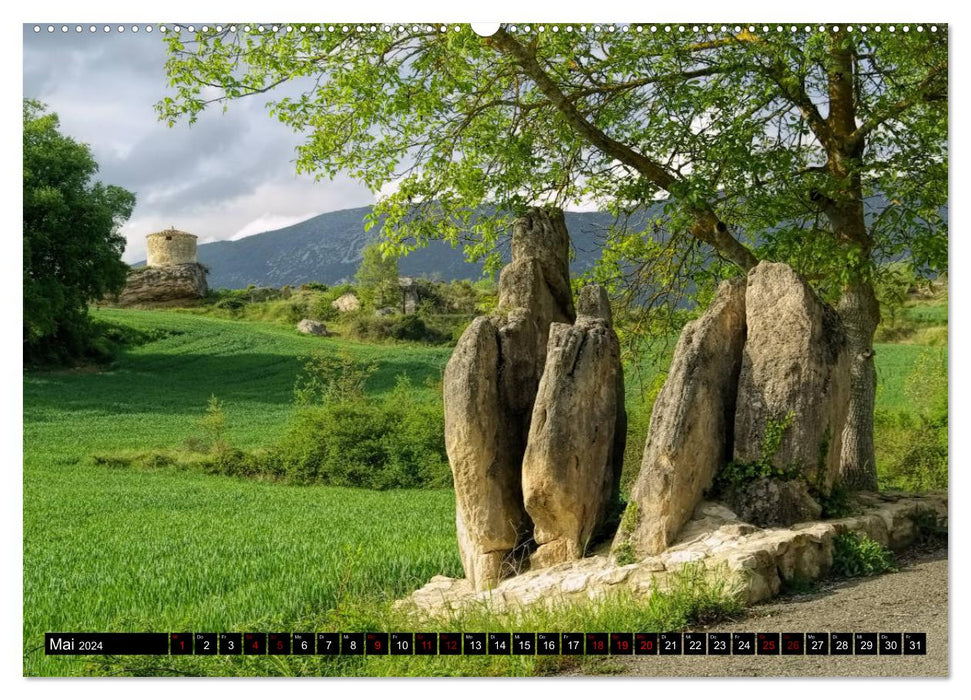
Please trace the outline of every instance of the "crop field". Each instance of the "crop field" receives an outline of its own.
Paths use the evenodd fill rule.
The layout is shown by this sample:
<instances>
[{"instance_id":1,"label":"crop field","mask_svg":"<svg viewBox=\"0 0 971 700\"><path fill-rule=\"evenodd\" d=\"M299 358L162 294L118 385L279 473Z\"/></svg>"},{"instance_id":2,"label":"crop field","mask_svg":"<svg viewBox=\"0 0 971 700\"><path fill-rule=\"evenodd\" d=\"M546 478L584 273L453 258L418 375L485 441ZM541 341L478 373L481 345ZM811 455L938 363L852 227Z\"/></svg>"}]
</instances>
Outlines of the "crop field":
<instances>
[{"instance_id":1,"label":"crop field","mask_svg":"<svg viewBox=\"0 0 971 700\"><path fill-rule=\"evenodd\" d=\"M398 375L409 375L415 389L433 401L450 348L371 344L299 336L286 325L220 319L171 311L98 310L95 318L140 331L145 339L106 369L24 373L24 674L29 675L84 675L94 673L162 673L147 667L92 667L92 661L43 656L44 631L228 631L338 627L376 621L368 617L437 574L462 574L455 544L454 501L451 490L370 490L292 485L170 469L122 469L93 465L90 455L106 451L174 448L193 436L211 395L224 403L228 441L243 448L263 446L281 434L293 409L293 386L303 357L316 350L346 350L358 359L379 364L366 389L373 395L392 390ZM902 385L923 347L885 344L878 347L878 408L902 408L907 402ZM185 660L173 673L348 673L365 671L269 659L229 661L218 658ZM455 672L409 660L404 667L383 666L380 673ZM522 661L512 660L500 669L476 667L477 672L526 673Z\"/></svg>"},{"instance_id":2,"label":"crop field","mask_svg":"<svg viewBox=\"0 0 971 700\"><path fill-rule=\"evenodd\" d=\"M82 630L243 629L271 616L283 626L315 610L332 609L338 596L398 597L440 573L456 576L461 571L455 546L453 495L450 491L377 491L292 486L170 470L113 470L91 465L86 458L97 451L174 446L192 435L212 393L225 403L230 440L243 446L263 444L281 431L291 410L292 389L302 356L322 347L345 347L362 360L379 359L379 369L368 386L375 393L391 389L396 375L406 372L423 392L423 379L438 379L449 350L393 346L378 347L301 336L278 326L207 319L171 312L101 311L96 317L157 334L158 339L133 349L110 370L28 374L24 381L24 552L25 674L34 675L80 673L79 661L45 658L40 649L43 631Z\"/></svg>"}]
</instances>

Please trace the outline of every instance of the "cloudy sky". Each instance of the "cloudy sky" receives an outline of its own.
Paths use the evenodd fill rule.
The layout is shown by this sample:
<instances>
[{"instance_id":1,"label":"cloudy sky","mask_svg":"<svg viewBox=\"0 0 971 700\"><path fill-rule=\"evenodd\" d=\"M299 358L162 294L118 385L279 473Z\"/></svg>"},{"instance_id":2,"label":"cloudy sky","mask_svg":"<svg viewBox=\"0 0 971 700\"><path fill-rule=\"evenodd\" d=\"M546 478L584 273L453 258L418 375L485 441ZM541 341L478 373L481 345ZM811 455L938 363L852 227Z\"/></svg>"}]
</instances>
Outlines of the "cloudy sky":
<instances>
[{"instance_id":1,"label":"cloudy sky","mask_svg":"<svg viewBox=\"0 0 971 700\"><path fill-rule=\"evenodd\" d=\"M265 96L233 103L225 115L218 109L202 114L194 125L180 124L172 129L157 120L153 105L168 92L164 72L165 48L158 31L147 34L142 23L139 33L114 31L90 33L86 24L84 30L48 33L46 24L38 34L31 24L24 26L24 97L39 99L60 117L62 132L89 145L100 167L99 178L105 183L119 185L136 193L138 205L123 230L128 242L124 258L129 263L144 259L144 236L172 225L200 236L200 242L236 238L289 225L323 212L372 204L375 199L366 187L347 178L316 182L309 176L295 174L295 147L301 138L267 115Z\"/></svg>"}]
</instances>

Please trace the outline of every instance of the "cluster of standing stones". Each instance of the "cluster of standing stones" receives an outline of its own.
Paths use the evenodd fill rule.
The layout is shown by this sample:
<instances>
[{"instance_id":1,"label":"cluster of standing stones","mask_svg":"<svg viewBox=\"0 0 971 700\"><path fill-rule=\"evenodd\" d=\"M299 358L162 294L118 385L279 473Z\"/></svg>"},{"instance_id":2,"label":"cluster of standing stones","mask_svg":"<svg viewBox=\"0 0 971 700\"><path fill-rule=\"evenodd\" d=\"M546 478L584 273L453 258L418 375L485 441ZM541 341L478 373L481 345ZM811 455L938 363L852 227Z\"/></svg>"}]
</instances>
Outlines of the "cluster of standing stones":
<instances>
[{"instance_id":1,"label":"cluster of standing stones","mask_svg":"<svg viewBox=\"0 0 971 700\"><path fill-rule=\"evenodd\" d=\"M537 545L529 563L536 568L581 557L586 543L603 520L618 488L626 428L618 337L612 330L609 305L603 289L593 286L582 289L575 310L569 276L569 237L562 212L534 209L513 225L512 262L501 271L497 312L475 319L460 339L444 373L445 442L456 488L458 544L466 576L478 590L489 588L506 576L522 569L532 541Z\"/></svg>"},{"instance_id":2,"label":"cluster of standing stones","mask_svg":"<svg viewBox=\"0 0 971 700\"><path fill-rule=\"evenodd\" d=\"M925 506L946 512L946 499L870 505L884 507L852 522L821 525L818 498L828 495L838 476L842 431L848 404L849 362L844 331L838 315L786 264L761 262L743 279L724 282L704 314L683 328L667 379L654 404L640 472L611 547L635 553L638 563L622 566L611 555L587 556L590 541L601 536L612 504L616 502L626 434L623 373L607 295L596 284L580 289L575 309L568 271L569 237L561 211L535 208L514 223L511 263L500 272L498 311L474 320L459 341L446 368L444 380L445 442L455 484L458 544L466 579L436 577L409 601L426 608L497 594L497 600L528 602L542 591L578 591L577 577L610 585L648 577L691 559L725 560L750 573L769 567L776 583L753 584L752 600L778 591L779 571L791 569L815 577L831 563L832 538L837 529L874 530L871 521L885 523L877 538L899 545L912 515ZM730 462L769 464L787 477L748 479L711 499L714 477ZM773 556L795 558L796 564L777 563Z\"/></svg>"}]
</instances>

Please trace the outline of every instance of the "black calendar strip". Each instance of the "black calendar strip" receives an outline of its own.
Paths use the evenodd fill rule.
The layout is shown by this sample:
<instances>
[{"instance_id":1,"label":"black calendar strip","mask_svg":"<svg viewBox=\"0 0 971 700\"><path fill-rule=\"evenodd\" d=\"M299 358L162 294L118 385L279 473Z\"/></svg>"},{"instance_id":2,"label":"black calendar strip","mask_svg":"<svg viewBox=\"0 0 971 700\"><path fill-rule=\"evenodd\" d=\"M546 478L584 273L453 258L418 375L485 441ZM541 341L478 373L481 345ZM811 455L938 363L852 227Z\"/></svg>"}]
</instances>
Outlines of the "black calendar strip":
<instances>
[{"instance_id":1,"label":"black calendar strip","mask_svg":"<svg viewBox=\"0 0 971 700\"><path fill-rule=\"evenodd\" d=\"M170 633L46 633L44 652L48 655L349 655L353 656L420 655L562 655L793 656L812 655L827 656L926 655L926 633L902 632L802 632L796 633L702 632L652 633L616 632L306 632L259 632L239 633L174 632Z\"/></svg>"}]
</instances>

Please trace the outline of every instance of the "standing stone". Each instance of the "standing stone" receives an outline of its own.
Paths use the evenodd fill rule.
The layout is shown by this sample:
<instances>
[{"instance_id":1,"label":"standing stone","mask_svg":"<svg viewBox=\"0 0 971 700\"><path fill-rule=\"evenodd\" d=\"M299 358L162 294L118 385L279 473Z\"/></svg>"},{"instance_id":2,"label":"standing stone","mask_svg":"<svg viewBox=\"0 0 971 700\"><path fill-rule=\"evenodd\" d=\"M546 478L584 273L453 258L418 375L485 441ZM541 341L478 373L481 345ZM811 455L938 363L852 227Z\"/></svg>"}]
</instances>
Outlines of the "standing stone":
<instances>
[{"instance_id":1,"label":"standing stone","mask_svg":"<svg viewBox=\"0 0 971 700\"><path fill-rule=\"evenodd\" d=\"M612 329L609 303L603 287L592 285L581 289L575 326L555 322L551 327L544 371L538 387L522 469L522 481L526 510L535 525L534 537L539 549L530 557L533 568L540 568L582 557L588 541L602 523L617 492L625 435L623 377L617 336Z\"/></svg>"},{"instance_id":2,"label":"standing stone","mask_svg":"<svg viewBox=\"0 0 971 700\"><path fill-rule=\"evenodd\" d=\"M418 283L413 277L398 277L398 285L401 291L402 297L402 312L405 314L413 314L417 312L419 301Z\"/></svg>"},{"instance_id":3,"label":"standing stone","mask_svg":"<svg viewBox=\"0 0 971 700\"><path fill-rule=\"evenodd\" d=\"M456 519L460 552L466 576L479 591L492 587L511 566L511 553L528 539L532 528L524 507L522 493L522 464L536 392L544 365L551 322L573 323L574 311L568 271L569 237L562 212L555 210L532 209L514 224L512 246L513 260L500 274L498 311L491 317L478 317L462 335L447 366L444 378L445 441L456 490Z\"/></svg>"},{"instance_id":4,"label":"standing stone","mask_svg":"<svg viewBox=\"0 0 971 700\"><path fill-rule=\"evenodd\" d=\"M749 272L746 293L747 339L742 357L735 422L735 460L741 462L761 461L767 429L787 424L780 443L771 460L775 467L799 471L820 493L827 493L838 475L842 434L848 403L849 366L845 335L838 314L820 299L792 268L782 263L762 262Z\"/></svg>"},{"instance_id":5,"label":"standing stone","mask_svg":"<svg viewBox=\"0 0 971 700\"><path fill-rule=\"evenodd\" d=\"M460 554L466 575L474 585L484 588L495 583L503 560L516 544L525 520L520 494L518 466L515 455L511 453L496 379L500 370L498 333L491 317L477 317L462 335L446 367L444 378L444 405L446 449L452 469L457 503L457 529Z\"/></svg>"},{"instance_id":6,"label":"standing stone","mask_svg":"<svg viewBox=\"0 0 971 700\"><path fill-rule=\"evenodd\" d=\"M655 401L640 471L631 495L636 507L636 523L632 531L618 533L613 546L630 544L639 555L656 555L667 548L698 505L720 467L730 459L738 377L745 335L745 280L740 279L722 283L714 300L702 316L686 325L677 345L667 379Z\"/></svg>"}]
</instances>

